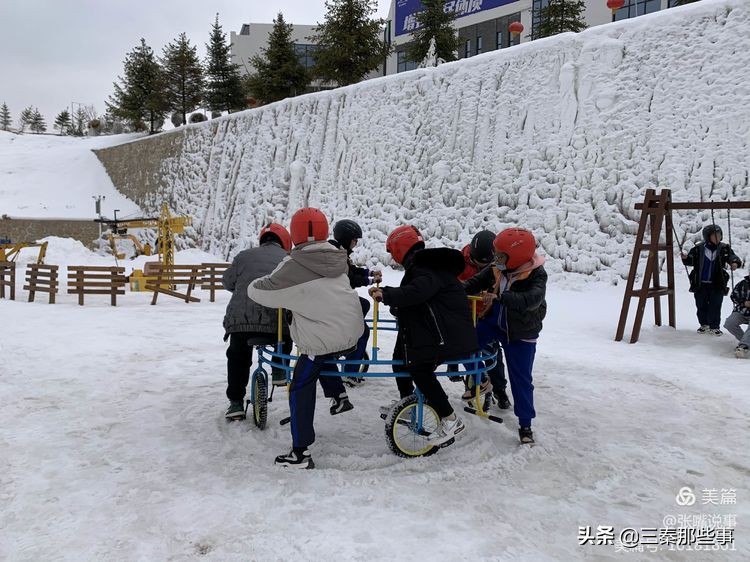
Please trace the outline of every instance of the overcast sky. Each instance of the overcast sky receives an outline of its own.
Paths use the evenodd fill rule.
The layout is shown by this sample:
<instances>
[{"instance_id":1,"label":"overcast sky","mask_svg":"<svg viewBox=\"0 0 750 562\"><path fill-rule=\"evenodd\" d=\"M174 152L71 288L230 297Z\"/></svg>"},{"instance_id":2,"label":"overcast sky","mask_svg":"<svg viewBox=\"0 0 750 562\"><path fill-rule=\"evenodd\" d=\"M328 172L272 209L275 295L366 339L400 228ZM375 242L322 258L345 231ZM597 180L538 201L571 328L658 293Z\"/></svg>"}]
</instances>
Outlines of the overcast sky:
<instances>
[{"instance_id":1,"label":"overcast sky","mask_svg":"<svg viewBox=\"0 0 750 562\"><path fill-rule=\"evenodd\" d=\"M122 71L122 63L126 53L139 43L142 36L158 55L164 46L184 30L203 59L211 25L217 12L228 39L230 31L239 32L242 24L252 22L270 23L279 10L290 23L313 24L323 19L325 0L0 0L0 103L7 102L16 127L21 110L29 104L38 107L45 117L50 130L55 116L72 102L93 104L100 114L105 110L104 102L112 92L112 83ZM378 16L386 17L391 0L378 0Z\"/></svg>"}]
</instances>

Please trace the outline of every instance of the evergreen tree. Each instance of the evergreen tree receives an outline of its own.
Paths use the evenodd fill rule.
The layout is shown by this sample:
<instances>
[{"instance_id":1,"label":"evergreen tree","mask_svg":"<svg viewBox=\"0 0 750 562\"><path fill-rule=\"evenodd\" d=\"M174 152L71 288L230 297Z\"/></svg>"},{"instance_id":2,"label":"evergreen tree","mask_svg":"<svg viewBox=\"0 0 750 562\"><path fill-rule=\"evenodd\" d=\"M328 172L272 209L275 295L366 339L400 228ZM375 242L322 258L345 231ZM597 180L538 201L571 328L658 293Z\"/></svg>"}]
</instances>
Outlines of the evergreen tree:
<instances>
[{"instance_id":1,"label":"evergreen tree","mask_svg":"<svg viewBox=\"0 0 750 562\"><path fill-rule=\"evenodd\" d=\"M239 66L231 62L230 44L226 42L226 36L220 25L217 13L210 37L210 41L207 45L206 79L205 100L209 109L215 111L230 111L245 108L245 99L241 77L239 71Z\"/></svg>"},{"instance_id":2,"label":"evergreen tree","mask_svg":"<svg viewBox=\"0 0 750 562\"><path fill-rule=\"evenodd\" d=\"M535 38L540 38L552 36L564 32L579 32L587 28L584 17L585 5L583 0L549 0L549 4L540 10L540 25L535 31Z\"/></svg>"},{"instance_id":3,"label":"evergreen tree","mask_svg":"<svg viewBox=\"0 0 750 562\"><path fill-rule=\"evenodd\" d=\"M168 111L169 106L167 99L163 73L151 48L146 44L145 39L141 39L141 44L128 53L124 62L124 77L118 78L122 84L114 83L114 92L108 103L115 115L127 120L134 125L140 121L148 122L150 133L157 132L164 116Z\"/></svg>"},{"instance_id":4,"label":"evergreen tree","mask_svg":"<svg viewBox=\"0 0 750 562\"><path fill-rule=\"evenodd\" d=\"M12 123L11 114L7 105L4 101L1 107L0 105L0 129L4 131L8 131Z\"/></svg>"},{"instance_id":5,"label":"evergreen tree","mask_svg":"<svg viewBox=\"0 0 750 562\"><path fill-rule=\"evenodd\" d=\"M21 113L19 121L19 132L23 133L26 127L31 125L33 119L34 113L34 108L31 106L27 106Z\"/></svg>"},{"instance_id":6,"label":"evergreen tree","mask_svg":"<svg viewBox=\"0 0 750 562\"><path fill-rule=\"evenodd\" d=\"M34 108L29 124L31 131L38 134L46 132L47 128L45 120L41 113L39 112L38 108Z\"/></svg>"},{"instance_id":7,"label":"evergreen tree","mask_svg":"<svg viewBox=\"0 0 750 562\"><path fill-rule=\"evenodd\" d=\"M304 93L310 81L310 77L305 67L299 61L294 49L294 44L291 38L293 26L284 21L283 14L279 13L274 22L274 26L269 38L268 47L263 49L261 55L255 55L251 61L257 72L249 77L246 83L247 89L253 96L266 103L272 102Z\"/></svg>"},{"instance_id":8,"label":"evergreen tree","mask_svg":"<svg viewBox=\"0 0 750 562\"><path fill-rule=\"evenodd\" d=\"M314 76L326 82L332 82L340 86L348 85L361 81L372 71L379 67L390 52L390 46L383 41L381 27L385 21L371 17L377 11L377 0L325 0L327 12L322 23L318 23L313 39L319 47L315 56Z\"/></svg>"},{"instance_id":9,"label":"evergreen tree","mask_svg":"<svg viewBox=\"0 0 750 562\"><path fill-rule=\"evenodd\" d=\"M54 128L58 129L61 135L65 135L71 132L71 127L72 123L70 114L67 109L65 109L59 113L54 122Z\"/></svg>"},{"instance_id":10,"label":"evergreen tree","mask_svg":"<svg viewBox=\"0 0 750 562\"><path fill-rule=\"evenodd\" d=\"M182 123L186 122L187 115L201 104L204 84L203 79L203 69L198 56L196 47L191 45L185 33L181 33L177 39L165 47L163 53L162 66L166 90L166 95L169 109L182 114Z\"/></svg>"},{"instance_id":11,"label":"evergreen tree","mask_svg":"<svg viewBox=\"0 0 750 562\"><path fill-rule=\"evenodd\" d=\"M455 12L446 12L444 8L445 0L421 0L425 9L415 15L419 27L413 34L412 42L407 49L407 59L420 64L426 57L430 49L430 44L434 39L436 60L448 62L457 60L457 52L460 46L460 40L453 25L453 21L455 17Z\"/></svg>"}]
</instances>

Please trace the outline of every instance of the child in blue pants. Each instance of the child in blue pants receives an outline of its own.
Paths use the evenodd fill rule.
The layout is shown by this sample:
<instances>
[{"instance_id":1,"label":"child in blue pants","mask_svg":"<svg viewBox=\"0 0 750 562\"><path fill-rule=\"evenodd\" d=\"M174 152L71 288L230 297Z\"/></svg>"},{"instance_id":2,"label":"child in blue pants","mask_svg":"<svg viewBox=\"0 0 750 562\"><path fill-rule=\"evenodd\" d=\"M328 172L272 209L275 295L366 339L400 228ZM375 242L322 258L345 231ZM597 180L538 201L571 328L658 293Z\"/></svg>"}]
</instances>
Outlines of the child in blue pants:
<instances>
[{"instance_id":1,"label":"child in blue pants","mask_svg":"<svg viewBox=\"0 0 750 562\"><path fill-rule=\"evenodd\" d=\"M533 398L533 380L532 375L536 346L546 312L546 289L547 275L543 266L544 258L535 252L536 243L532 233L524 229L512 228L499 232L493 244L495 255L493 267L485 269L463 283L467 294L483 294L485 305L490 306L488 314L477 322L477 334L480 348L486 348L493 342L498 342L502 348L514 402L514 411L519 421L519 438L522 444L534 443L531 421L536 415ZM496 373L490 373L492 385L502 388L502 381Z\"/></svg>"}]
</instances>

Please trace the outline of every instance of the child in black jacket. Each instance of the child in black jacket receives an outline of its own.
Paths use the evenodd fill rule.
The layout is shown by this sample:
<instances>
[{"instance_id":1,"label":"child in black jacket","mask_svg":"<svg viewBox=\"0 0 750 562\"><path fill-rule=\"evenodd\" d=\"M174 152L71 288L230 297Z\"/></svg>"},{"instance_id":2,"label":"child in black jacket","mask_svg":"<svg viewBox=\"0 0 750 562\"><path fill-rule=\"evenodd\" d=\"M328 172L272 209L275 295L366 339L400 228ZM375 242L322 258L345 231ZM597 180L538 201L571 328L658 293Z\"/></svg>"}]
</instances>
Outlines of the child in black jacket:
<instances>
[{"instance_id":1,"label":"child in black jacket","mask_svg":"<svg viewBox=\"0 0 750 562\"><path fill-rule=\"evenodd\" d=\"M395 229L387 238L386 249L396 262L402 264L406 270L399 287L370 288L370 296L397 310L399 329L392 359L404 361L406 371L441 419L440 425L427 439L435 446L446 446L464 430L464 423L456 415L435 375L435 368L444 361L465 358L479 350L466 294L456 276L463 270L464 262L461 252L446 248L424 249L424 241L418 230L411 226L402 226ZM410 383L408 379L397 378L402 397Z\"/></svg>"}]
</instances>

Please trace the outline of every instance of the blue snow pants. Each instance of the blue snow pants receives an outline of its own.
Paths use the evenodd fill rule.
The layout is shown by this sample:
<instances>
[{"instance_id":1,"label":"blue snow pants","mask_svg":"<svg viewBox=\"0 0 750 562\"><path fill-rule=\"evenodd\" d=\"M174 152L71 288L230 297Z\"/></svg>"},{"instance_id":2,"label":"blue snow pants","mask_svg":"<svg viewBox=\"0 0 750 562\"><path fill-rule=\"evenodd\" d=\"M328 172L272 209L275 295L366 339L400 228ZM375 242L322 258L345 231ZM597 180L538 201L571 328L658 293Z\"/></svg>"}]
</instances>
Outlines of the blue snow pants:
<instances>
[{"instance_id":1,"label":"blue snow pants","mask_svg":"<svg viewBox=\"0 0 750 562\"><path fill-rule=\"evenodd\" d=\"M370 333L370 329L365 320L364 325L364 331L362 335L359 339L354 350L344 358L347 360L360 360L364 357L369 339ZM353 365L344 365L343 370L346 375L359 373L361 365ZM364 316L365 318L370 308L369 301L360 297L360 302Z\"/></svg>"},{"instance_id":2,"label":"blue snow pants","mask_svg":"<svg viewBox=\"0 0 750 562\"><path fill-rule=\"evenodd\" d=\"M327 385L323 381L330 378L337 379L341 384L340 377L318 377L321 371L337 371L337 366L331 361L336 359L337 355L323 355L311 357L305 354L301 354L295 366L289 390L290 424L293 444L294 448L305 448L311 445L315 440L314 419L316 396L316 381L320 378L325 393Z\"/></svg>"},{"instance_id":3,"label":"blue snow pants","mask_svg":"<svg viewBox=\"0 0 750 562\"><path fill-rule=\"evenodd\" d=\"M493 342L498 342L501 346L504 357L514 403L514 412L519 422L519 427L531 427L531 421L536 415L533 402L533 385L532 372L536 349L536 343L522 340L516 341L508 341L507 332L498 326L497 316L492 315L487 318L480 319L477 324L477 333L480 349L485 349ZM493 388L504 388L503 380L498 380L496 370L490 372ZM498 361L501 361L500 352L498 350Z\"/></svg>"}]
</instances>

